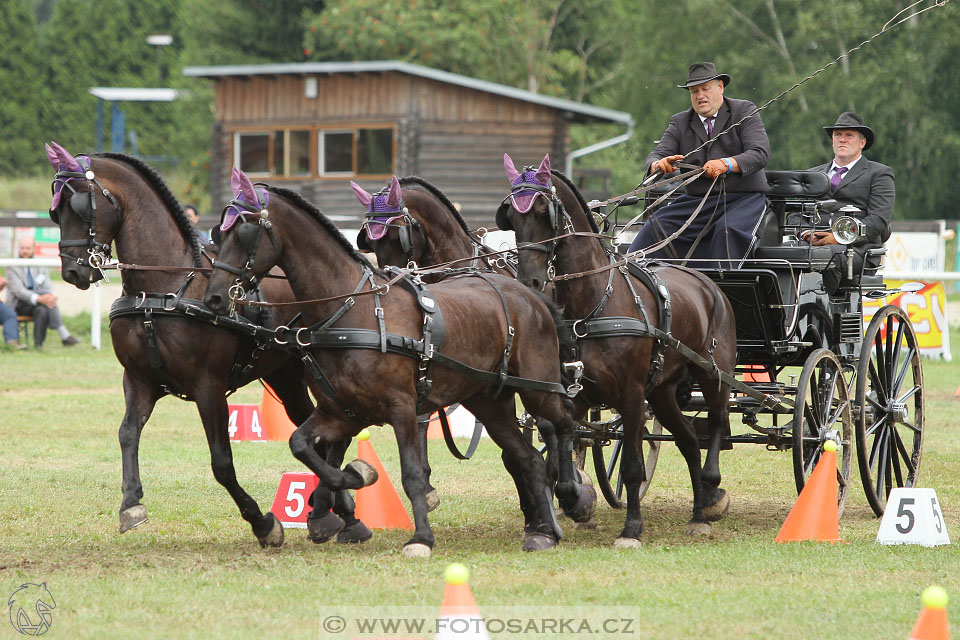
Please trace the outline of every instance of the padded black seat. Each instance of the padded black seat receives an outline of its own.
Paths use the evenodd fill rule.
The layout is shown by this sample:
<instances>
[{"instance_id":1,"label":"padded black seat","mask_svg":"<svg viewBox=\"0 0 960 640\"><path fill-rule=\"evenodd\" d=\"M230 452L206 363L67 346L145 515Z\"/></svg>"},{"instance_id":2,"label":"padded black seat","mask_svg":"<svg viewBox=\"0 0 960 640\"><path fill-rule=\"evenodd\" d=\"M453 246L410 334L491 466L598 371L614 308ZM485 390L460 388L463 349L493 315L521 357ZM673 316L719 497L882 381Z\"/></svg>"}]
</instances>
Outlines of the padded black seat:
<instances>
[{"instance_id":1,"label":"padded black seat","mask_svg":"<svg viewBox=\"0 0 960 640\"><path fill-rule=\"evenodd\" d=\"M826 173L819 171L768 171L765 174L769 187L767 194L770 199L803 197L808 198L818 198L827 194L830 187L830 182Z\"/></svg>"},{"instance_id":2,"label":"padded black seat","mask_svg":"<svg viewBox=\"0 0 960 640\"><path fill-rule=\"evenodd\" d=\"M796 264L811 264L815 269L818 265L822 270L830 260L833 254L831 248L827 246L813 246L803 245L797 246L782 245L778 246L762 246L755 249L752 258L756 260L781 260Z\"/></svg>"}]
</instances>

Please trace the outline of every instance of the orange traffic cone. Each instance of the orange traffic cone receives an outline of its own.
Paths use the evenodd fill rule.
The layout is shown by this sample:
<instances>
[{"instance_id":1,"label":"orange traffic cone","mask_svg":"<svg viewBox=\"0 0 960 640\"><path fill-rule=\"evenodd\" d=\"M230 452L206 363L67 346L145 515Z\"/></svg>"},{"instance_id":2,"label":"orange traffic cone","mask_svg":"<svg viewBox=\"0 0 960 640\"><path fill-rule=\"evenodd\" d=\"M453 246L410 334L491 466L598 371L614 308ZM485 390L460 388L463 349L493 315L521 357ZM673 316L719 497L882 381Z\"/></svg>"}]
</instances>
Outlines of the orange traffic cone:
<instances>
[{"instance_id":1,"label":"orange traffic cone","mask_svg":"<svg viewBox=\"0 0 960 640\"><path fill-rule=\"evenodd\" d=\"M371 529L397 529L414 530L411 518L393 486L372 445L369 441L370 435L368 430L364 429L358 436L358 458L374 466L378 474L378 480L371 485L357 490L355 498L356 506L354 515Z\"/></svg>"},{"instance_id":2,"label":"orange traffic cone","mask_svg":"<svg viewBox=\"0 0 960 640\"><path fill-rule=\"evenodd\" d=\"M922 591L921 598L923 608L909 636L909 640L949 640L950 636L946 607L948 603L948 597L946 591L940 586L931 586Z\"/></svg>"},{"instance_id":3,"label":"orange traffic cone","mask_svg":"<svg viewBox=\"0 0 960 640\"><path fill-rule=\"evenodd\" d=\"M838 522L838 488L836 476L836 442L828 439L823 446L823 453L782 527L775 540L779 543L813 540L815 541L840 542Z\"/></svg>"},{"instance_id":4,"label":"orange traffic cone","mask_svg":"<svg viewBox=\"0 0 960 640\"><path fill-rule=\"evenodd\" d=\"M261 405L261 416L266 432L267 440L288 440L297 427L292 422L287 415L283 404L279 401L271 387L264 382L264 388Z\"/></svg>"},{"instance_id":5,"label":"orange traffic cone","mask_svg":"<svg viewBox=\"0 0 960 640\"><path fill-rule=\"evenodd\" d=\"M960 387L959 385L957 389L955 392L955 397L960 397Z\"/></svg>"},{"instance_id":6,"label":"orange traffic cone","mask_svg":"<svg viewBox=\"0 0 960 640\"><path fill-rule=\"evenodd\" d=\"M469 570L462 563L452 563L445 570L446 584L440 611L437 621L437 632L434 640L446 640L452 638L460 640L489 640L484 621L476 605L468 584Z\"/></svg>"},{"instance_id":7,"label":"orange traffic cone","mask_svg":"<svg viewBox=\"0 0 960 640\"><path fill-rule=\"evenodd\" d=\"M743 375L743 380L746 382L771 382L770 376L765 367L761 365L747 365L746 367L747 371Z\"/></svg>"}]
</instances>

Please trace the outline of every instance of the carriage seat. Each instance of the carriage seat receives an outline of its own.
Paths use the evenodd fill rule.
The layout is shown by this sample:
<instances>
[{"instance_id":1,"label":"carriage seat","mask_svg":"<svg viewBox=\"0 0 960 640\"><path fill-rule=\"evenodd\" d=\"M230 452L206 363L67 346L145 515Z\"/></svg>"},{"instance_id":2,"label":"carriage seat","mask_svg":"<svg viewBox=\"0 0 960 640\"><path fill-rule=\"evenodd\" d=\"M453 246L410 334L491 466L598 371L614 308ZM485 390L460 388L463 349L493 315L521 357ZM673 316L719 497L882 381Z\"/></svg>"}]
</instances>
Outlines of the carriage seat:
<instances>
[{"instance_id":1,"label":"carriage seat","mask_svg":"<svg viewBox=\"0 0 960 640\"><path fill-rule=\"evenodd\" d=\"M767 194L771 200L780 200L804 198L816 199L826 195L829 190L830 184L827 174L820 171L764 171L769 188Z\"/></svg>"}]
</instances>

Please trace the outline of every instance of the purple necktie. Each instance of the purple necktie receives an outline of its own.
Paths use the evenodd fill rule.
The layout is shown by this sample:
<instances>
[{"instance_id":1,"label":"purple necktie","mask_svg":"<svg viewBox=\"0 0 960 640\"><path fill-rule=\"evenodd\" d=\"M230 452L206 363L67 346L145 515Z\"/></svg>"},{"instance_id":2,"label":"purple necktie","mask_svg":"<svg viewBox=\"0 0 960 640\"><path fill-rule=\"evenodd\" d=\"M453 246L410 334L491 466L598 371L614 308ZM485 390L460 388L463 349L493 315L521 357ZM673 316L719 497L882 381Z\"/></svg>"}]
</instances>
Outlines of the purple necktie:
<instances>
[{"instance_id":1,"label":"purple necktie","mask_svg":"<svg viewBox=\"0 0 960 640\"><path fill-rule=\"evenodd\" d=\"M845 167L837 167L833 175L830 180L831 186L831 193L835 191L838 187L844 175L849 169Z\"/></svg>"},{"instance_id":2,"label":"purple necktie","mask_svg":"<svg viewBox=\"0 0 960 640\"><path fill-rule=\"evenodd\" d=\"M715 117L709 117L705 119L705 121L708 138L712 137L713 134L714 122Z\"/></svg>"}]
</instances>

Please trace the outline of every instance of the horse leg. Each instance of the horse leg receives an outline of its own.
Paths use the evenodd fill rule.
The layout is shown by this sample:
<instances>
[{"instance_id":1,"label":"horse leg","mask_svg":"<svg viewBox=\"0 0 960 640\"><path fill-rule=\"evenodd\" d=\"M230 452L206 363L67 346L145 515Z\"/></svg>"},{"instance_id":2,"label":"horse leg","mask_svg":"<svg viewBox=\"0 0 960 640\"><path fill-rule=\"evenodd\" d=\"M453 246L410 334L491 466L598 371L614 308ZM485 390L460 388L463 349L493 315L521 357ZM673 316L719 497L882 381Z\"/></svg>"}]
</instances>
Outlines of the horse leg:
<instances>
[{"instance_id":1,"label":"horse leg","mask_svg":"<svg viewBox=\"0 0 960 640\"><path fill-rule=\"evenodd\" d=\"M505 466L511 474L517 473L522 480L516 484L521 495L521 504L532 499L536 516L532 530L526 537L522 548L526 551L535 551L555 547L562 534L554 512L553 502L547 480L546 465L538 451L524 439L516 425L515 408L513 396L492 401L484 397L481 402L472 404L471 409L485 426L491 438L501 448Z\"/></svg>"},{"instance_id":2,"label":"horse leg","mask_svg":"<svg viewBox=\"0 0 960 640\"><path fill-rule=\"evenodd\" d=\"M730 501L728 493L720 487L721 479L719 464L719 455L723 437L729 433L729 387L725 385L718 389L715 381L704 375L699 383L708 407L709 437L708 449L701 474L703 487L704 513L709 521L718 521L729 511Z\"/></svg>"},{"instance_id":3,"label":"horse leg","mask_svg":"<svg viewBox=\"0 0 960 640\"><path fill-rule=\"evenodd\" d=\"M372 538L372 531L361 521L355 517L355 502L348 490L342 489L334 493L319 483L308 501L312 509L307 519L308 537L313 543L324 543L336 534L338 543L360 543ZM315 445L316 452L332 467L340 468L346 451L352 439L345 439L329 445L322 443Z\"/></svg>"},{"instance_id":4,"label":"horse leg","mask_svg":"<svg viewBox=\"0 0 960 640\"><path fill-rule=\"evenodd\" d=\"M640 388L639 393L631 394L632 401L624 407L621 413L623 428L623 437L621 459L621 472L625 485L627 504L624 527L613 545L618 548L640 547L643 524L640 508L639 489L645 477L644 461L641 456L640 440L645 423L644 390Z\"/></svg>"},{"instance_id":5,"label":"horse leg","mask_svg":"<svg viewBox=\"0 0 960 640\"><path fill-rule=\"evenodd\" d=\"M432 471L428 461L427 434L429 426L429 415L423 420L418 419L417 425L418 431L418 437L421 449L421 458L423 462L423 471L427 487L427 491L426 498L428 511L432 511L439 507L440 501L439 495L435 487L430 484L430 479ZM446 408L441 408L440 412Z\"/></svg>"},{"instance_id":6,"label":"horse leg","mask_svg":"<svg viewBox=\"0 0 960 640\"><path fill-rule=\"evenodd\" d=\"M143 495L139 471L138 450L142 430L150 416L158 398L150 386L135 379L130 373L125 371L123 381L126 408L123 420L119 428L118 437L121 449L122 463L122 501L119 511L120 533L123 533L147 521L147 512L145 506L139 503Z\"/></svg>"},{"instance_id":7,"label":"horse leg","mask_svg":"<svg viewBox=\"0 0 960 640\"><path fill-rule=\"evenodd\" d=\"M413 537L404 544L403 553L405 557L429 558L436 540L430 526L428 516L427 494L430 487L425 477L426 460L421 430L417 423L417 416L411 411L409 415L396 415L392 421L397 442L401 469L401 484L411 504L415 529Z\"/></svg>"},{"instance_id":8,"label":"horse leg","mask_svg":"<svg viewBox=\"0 0 960 640\"><path fill-rule=\"evenodd\" d=\"M685 531L690 535L710 535L711 527L703 509L703 489L699 441L694 427L682 412L676 400L676 381L669 381L659 385L649 401L654 413L664 426L668 428L674 436L677 447L687 464L693 491L693 513Z\"/></svg>"}]
</instances>

